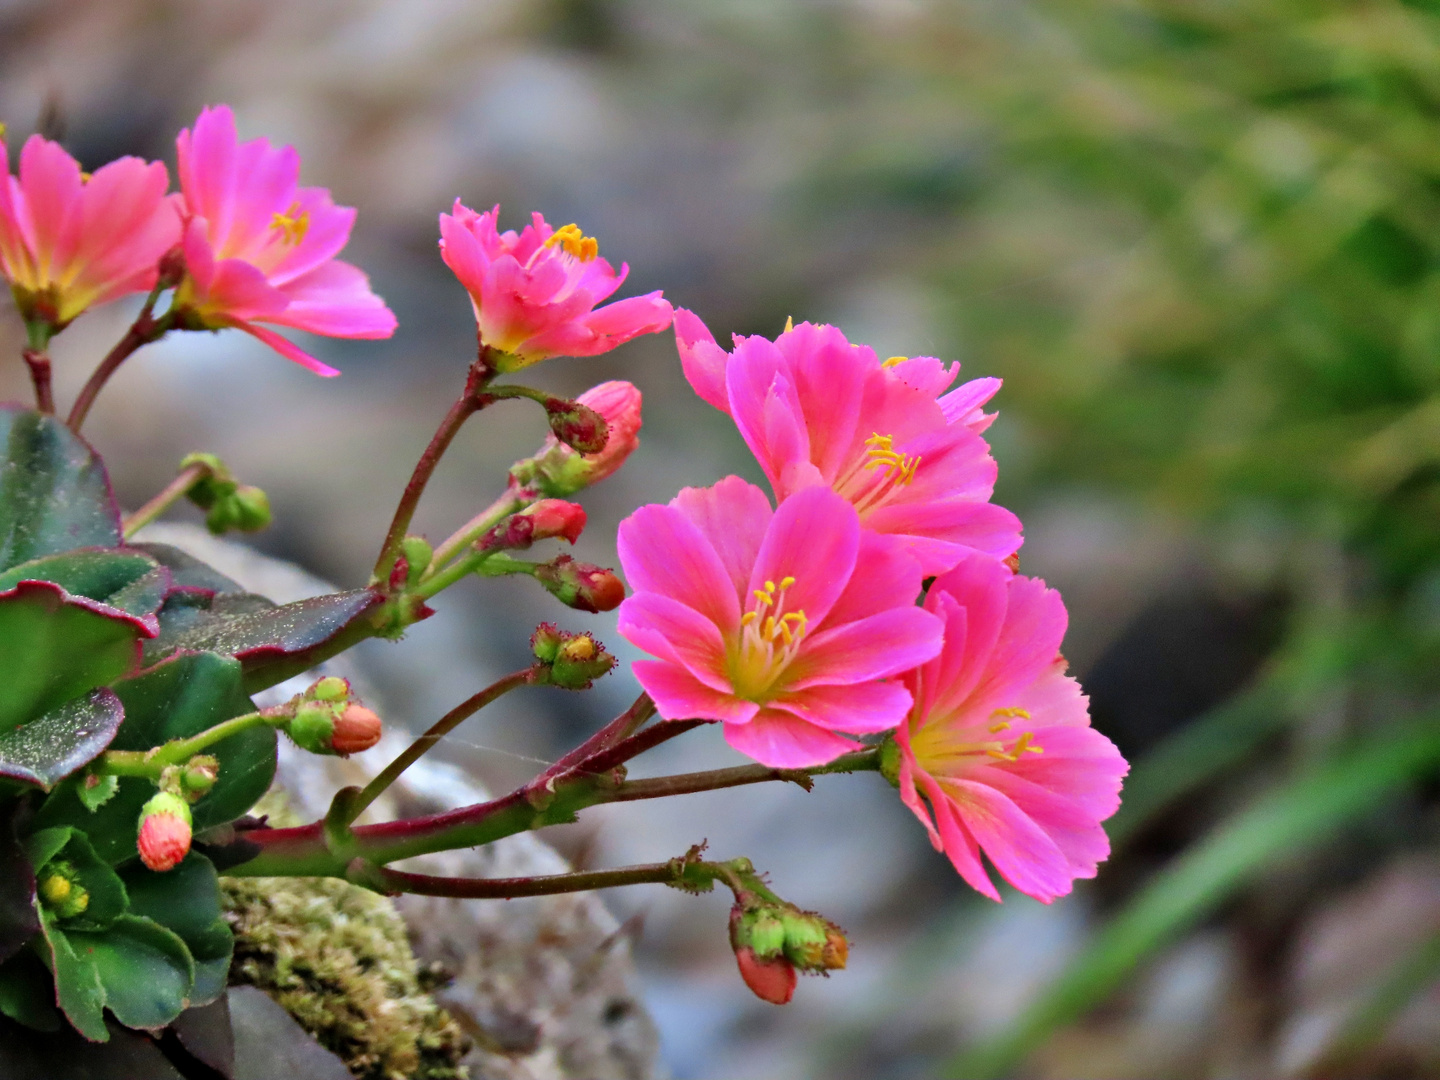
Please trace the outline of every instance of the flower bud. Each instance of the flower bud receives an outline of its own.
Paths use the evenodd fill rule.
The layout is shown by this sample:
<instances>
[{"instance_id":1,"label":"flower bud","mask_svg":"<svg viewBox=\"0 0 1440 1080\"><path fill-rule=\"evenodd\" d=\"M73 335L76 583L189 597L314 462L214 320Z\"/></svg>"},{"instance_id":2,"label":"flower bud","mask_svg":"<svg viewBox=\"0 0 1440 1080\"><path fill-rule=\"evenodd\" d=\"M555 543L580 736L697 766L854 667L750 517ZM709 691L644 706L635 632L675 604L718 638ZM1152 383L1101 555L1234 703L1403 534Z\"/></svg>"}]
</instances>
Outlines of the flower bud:
<instances>
[{"instance_id":1,"label":"flower bud","mask_svg":"<svg viewBox=\"0 0 1440 1080\"><path fill-rule=\"evenodd\" d=\"M312 753L331 754L331 741L333 734L337 709L333 703L305 702L298 707L295 714L286 727L287 734L299 747Z\"/></svg>"},{"instance_id":2,"label":"flower bud","mask_svg":"<svg viewBox=\"0 0 1440 1080\"><path fill-rule=\"evenodd\" d=\"M795 910L783 912L780 919L784 927L784 954L800 971L821 972L844 967L848 959L848 943L839 928L817 913Z\"/></svg>"},{"instance_id":3,"label":"flower bud","mask_svg":"<svg viewBox=\"0 0 1440 1080\"><path fill-rule=\"evenodd\" d=\"M793 996L797 982L797 975L794 966L782 956L762 961L749 947L742 947L735 951L739 972L746 985L758 998L771 1004L782 1005L789 1003Z\"/></svg>"},{"instance_id":4,"label":"flower bud","mask_svg":"<svg viewBox=\"0 0 1440 1080\"><path fill-rule=\"evenodd\" d=\"M477 549L484 551L509 549L524 550L536 541L552 538L562 538L573 544L579 538L586 524L586 513L582 506L560 499L542 499L511 516L488 531L476 544Z\"/></svg>"},{"instance_id":5,"label":"flower bud","mask_svg":"<svg viewBox=\"0 0 1440 1080\"><path fill-rule=\"evenodd\" d=\"M606 420L598 411L578 401L571 401L552 397L545 405L551 430L557 440L582 454L597 454L603 451L607 445L608 435Z\"/></svg>"},{"instance_id":6,"label":"flower bud","mask_svg":"<svg viewBox=\"0 0 1440 1080\"><path fill-rule=\"evenodd\" d=\"M320 679L309 688L309 693L315 700L329 702L338 701L349 697L351 690L348 680L335 676L328 676Z\"/></svg>"},{"instance_id":7,"label":"flower bud","mask_svg":"<svg viewBox=\"0 0 1440 1080\"><path fill-rule=\"evenodd\" d=\"M627 381L610 381L592 388L579 396L575 404L587 407L603 420L606 434L601 448L590 452L581 452L552 434L535 456L516 463L511 470L512 479L518 486L532 488L549 497L566 497L611 475L620 468L639 443L638 434L642 421L640 391Z\"/></svg>"},{"instance_id":8,"label":"flower bud","mask_svg":"<svg viewBox=\"0 0 1440 1080\"><path fill-rule=\"evenodd\" d=\"M776 910L768 905L753 906L736 903L731 910L729 924L730 938L742 979L757 997L773 1004L786 1004L791 1000L796 986L797 974L794 966L782 952L784 929Z\"/></svg>"},{"instance_id":9,"label":"flower bud","mask_svg":"<svg viewBox=\"0 0 1440 1080\"><path fill-rule=\"evenodd\" d=\"M532 636L531 643L534 654L540 662L549 666L549 684L568 689L588 689L597 678L609 672L617 662L589 632L576 634L559 630L553 624L542 623Z\"/></svg>"},{"instance_id":10,"label":"flower bud","mask_svg":"<svg viewBox=\"0 0 1440 1080\"><path fill-rule=\"evenodd\" d=\"M74 869L68 862L54 861L46 866L37 882L36 891L42 903L59 918L70 918L81 914L88 909L90 897L87 890L79 884Z\"/></svg>"},{"instance_id":11,"label":"flower bud","mask_svg":"<svg viewBox=\"0 0 1440 1080\"><path fill-rule=\"evenodd\" d=\"M137 842L137 847L143 864L152 871L161 872L169 871L184 860L190 849L192 832L190 808L184 800L167 792L160 792L142 807Z\"/></svg>"},{"instance_id":12,"label":"flower bud","mask_svg":"<svg viewBox=\"0 0 1440 1080\"><path fill-rule=\"evenodd\" d=\"M267 528L271 522L271 513L268 497L262 489L251 485L239 485L231 498L234 527L244 532L255 532Z\"/></svg>"},{"instance_id":13,"label":"flower bud","mask_svg":"<svg viewBox=\"0 0 1440 1080\"><path fill-rule=\"evenodd\" d=\"M210 755L198 755L190 759L180 774L180 785L186 794L198 797L211 789L218 780L219 763L217 759Z\"/></svg>"},{"instance_id":14,"label":"flower bud","mask_svg":"<svg viewBox=\"0 0 1440 1080\"><path fill-rule=\"evenodd\" d=\"M614 571L593 564L578 562L568 555L562 555L547 563L541 564L535 568L534 576L548 591L568 607L592 613L608 611L618 607L625 597L625 587Z\"/></svg>"},{"instance_id":15,"label":"flower bud","mask_svg":"<svg viewBox=\"0 0 1440 1080\"><path fill-rule=\"evenodd\" d=\"M370 709L353 702L346 706L334 723L330 743L332 752L344 756L366 750L379 743L382 732L382 723L380 717Z\"/></svg>"},{"instance_id":16,"label":"flower bud","mask_svg":"<svg viewBox=\"0 0 1440 1080\"><path fill-rule=\"evenodd\" d=\"M537 660L547 664L553 663L568 635L561 631L553 624L547 622L539 625L532 635L531 640L532 651Z\"/></svg>"}]
</instances>

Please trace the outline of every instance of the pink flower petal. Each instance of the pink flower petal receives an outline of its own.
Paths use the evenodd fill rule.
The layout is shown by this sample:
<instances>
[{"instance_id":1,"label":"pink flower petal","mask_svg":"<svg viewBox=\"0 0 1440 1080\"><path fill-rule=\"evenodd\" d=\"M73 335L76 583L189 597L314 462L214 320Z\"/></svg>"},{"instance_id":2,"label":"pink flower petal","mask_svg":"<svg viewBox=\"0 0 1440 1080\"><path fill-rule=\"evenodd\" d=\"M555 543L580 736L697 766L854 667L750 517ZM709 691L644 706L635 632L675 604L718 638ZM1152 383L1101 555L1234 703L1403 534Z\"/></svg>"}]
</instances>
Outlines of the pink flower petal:
<instances>
[{"instance_id":1,"label":"pink flower petal","mask_svg":"<svg viewBox=\"0 0 1440 1080\"><path fill-rule=\"evenodd\" d=\"M267 345L286 358L297 363L318 375L325 377L334 377L342 374L339 370L325 364L302 350L284 337L256 324L236 321L232 325L250 334Z\"/></svg>"},{"instance_id":2,"label":"pink flower petal","mask_svg":"<svg viewBox=\"0 0 1440 1080\"><path fill-rule=\"evenodd\" d=\"M788 691L768 704L767 709L786 712L819 727L858 734L874 734L895 729L905 718L912 704L911 693L898 683L886 682L869 682L845 685L814 686L798 691Z\"/></svg>"},{"instance_id":3,"label":"pink flower petal","mask_svg":"<svg viewBox=\"0 0 1440 1080\"><path fill-rule=\"evenodd\" d=\"M932 614L915 606L894 608L861 620L834 627L806 638L799 657L789 669L795 676L786 685L797 691L814 686L851 684L891 676L919 666L937 655L942 647L943 623Z\"/></svg>"},{"instance_id":4,"label":"pink flower petal","mask_svg":"<svg viewBox=\"0 0 1440 1080\"><path fill-rule=\"evenodd\" d=\"M861 529L854 508L827 488L814 487L797 494L781 504L770 525L751 574L747 593L763 588L768 580L778 583L787 577L796 578L787 593L786 606L788 611L804 610L812 625L822 624L855 569Z\"/></svg>"},{"instance_id":5,"label":"pink flower petal","mask_svg":"<svg viewBox=\"0 0 1440 1080\"><path fill-rule=\"evenodd\" d=\"M677 347L685 376L696 393L705 401L723 412L729 413L725 371L729 355L717 345L713 336L698 316L686 309L674 309L674 325Z\"/></svg>"},{"instance_id":6,"label":"pink flower petal","mask_svg":"<svg viewBox=\"0 0 1440 1080\"><path fill-rule=\"evenodd\" d=\"M941 782L940 786L952 801L957 815L1002 877L1019 890L1045 903L1072 891L1072 877L1065 856L1053 839L1006 796L994 788L973 781L956 779Z\"/></svg>"},{"instance_id":7,"label":"pink flower petal","mask_svg":"<svg viewBox=\"0 0 1440 1080\"><path fill-rule=\"evenodd\" d=\"M744 724L759 712L759 705L718 692L698 680L683 667L658 660L636 660L631 667L637 680L653 700L660 715L667 720L700 718L725 721L728 729L731 725Z\"/></svg>"},{"instance_id":8,"label":"pink flower petal","mask_svg":"<svg viewBox=\"0 0 1440 1080\"><path fill-rule=\"evenodd\" d=\"M846 752L863 748L863 744L834 734L791 715L773 710L765 710L746 723L727 723L724 728L725 740L735 749L762 764L777 768L800 768L828 763Z\"/></svg>"},{"instance_id":9,"label":"pink flower petal","mask_svg":"<svg viewBox=\"0 0 1440 1080\"><path fill-rule=\"evenodd\" d=\"M684 667L697 679L718 692L730 692L732 688L725 670L726 656L724 639L713 622L676 600L658 593L644 592L633 594L621 603L617 626L621 635L637 647L659 658Z\"/></svg>"},{"instance_id":10,"label":"pink flower petal","mask_svg":"<svg viewBox=\"0 0 1440 1080\"><path fill-rule=\"evenodd\" d=\"M727 636L738 629L740 616L739 601L724 564L712 545L688 518L673 506L643 506L620 523L617 539L617 549L627 580L636 592L652 592L671 597L709 619Z\"/></svg>"},{"instance_id":11,"label":"pink flower petal","mask_svg":"<svg viewBox=\"0 0 1440 1080\"><path fill-rule=\"evenodd\" d=\"M736 476L730 476L707 488L684 488L670 504L692 522L712 546L726 570L737 596L743 595L748 586L749 578L773 514L768 498L761 489Z\"/></svg>"}]
</instances>

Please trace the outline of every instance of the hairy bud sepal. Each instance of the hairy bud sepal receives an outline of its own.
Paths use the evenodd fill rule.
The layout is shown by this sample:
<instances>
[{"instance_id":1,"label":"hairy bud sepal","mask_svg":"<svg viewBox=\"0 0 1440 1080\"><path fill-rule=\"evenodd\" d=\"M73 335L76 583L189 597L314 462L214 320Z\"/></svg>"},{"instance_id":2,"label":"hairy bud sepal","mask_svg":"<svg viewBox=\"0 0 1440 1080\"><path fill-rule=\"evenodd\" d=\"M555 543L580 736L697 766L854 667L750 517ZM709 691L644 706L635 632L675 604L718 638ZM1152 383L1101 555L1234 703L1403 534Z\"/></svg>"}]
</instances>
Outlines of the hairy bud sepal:
<instances>
[{"instance_id":1,"label":"hairy bud sepal","mask_svg":"<svg viewBox=\"0 0 1440 1080\"><path fill-rule=\"evenodd\" d=\"M538 564L532 573L542 586L565 605L577 610L593 613L611 611L625 599L625 587L613 570L588 563L579 562L567 555L561 555L547 563Z\"/></svg>"},{"instance_id":2,"label":"hairy bud sepal","mask_svg":"<svg viewBox=\"0 0 1440 1080\"><path fill-rule=\"evenodd\" d=\"M589 632L573 633L561 630L549 623L542 623L532 635L531 642L532 651L538 662L546 668L545 682L566 689L579 690L588 689L595 679L607 674L616 664L616 660Z\"/></svg>"},{"instance_id":3,"label":"hairy bud sepal","mask_svg":"<svg viewBox=\"0 0 1440 1080\"><path fill-rule=\"evenodd\" d=\"M608 437L608 426L604 417L596 410L582 403L558 398L551 398L544 404L551 430L557 440L582 454L598 454L606 448Z\"/></svg>"},{"instance_id":4,"label":"hairy bud sepal","mask_svg":"<svg viewBox=\"0 0 1440 1080\"><path fill-rule=\"evenodd\" d=\"M313 753L325 755L346 756L368 749L378 743L383 732L383 723L378 715L355 700L348 680L332 676L319 680L287 705L288 716L283 717L279 725L299 747Z\"/></svg>"}]
</instances>

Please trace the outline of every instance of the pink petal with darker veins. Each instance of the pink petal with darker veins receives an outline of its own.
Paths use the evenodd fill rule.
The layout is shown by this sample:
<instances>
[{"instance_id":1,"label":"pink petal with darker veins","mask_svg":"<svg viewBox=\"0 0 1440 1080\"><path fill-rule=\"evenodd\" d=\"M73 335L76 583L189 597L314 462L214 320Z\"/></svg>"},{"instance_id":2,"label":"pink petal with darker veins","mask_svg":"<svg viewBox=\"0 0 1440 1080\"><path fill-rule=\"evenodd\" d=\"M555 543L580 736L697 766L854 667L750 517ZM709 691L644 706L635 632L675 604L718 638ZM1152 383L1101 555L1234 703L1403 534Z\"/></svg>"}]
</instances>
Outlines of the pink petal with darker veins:
<instances>
[{"instance_id":1,"label":"pink petal with darker veins","mask_svg":"<svg viewBox=\"0 0 1440 1080\"><path fill-rule=\"evenodd\" d=\"M770 703L768 709L786 712L819 727L858 734L874 734L894 729L903 721L912 703L911 693L898 683L878 682L817 686L788 692Z\"/></svg>"},{"instance_id":2,"label":"pink petal with darker veins","mask_svg":"<svg viewBox=\"0 0 1440 1080\"><path fill-rule=\"evenodd\" d=\"M620 524L617 539L617 548L626 578L635 592L652 592L671 597L707 618L727 634L739 628L740 605L725 567L715 550L695 526L673 506L643 506Z\"/></svg>"},{"instance_id":3,"label":"pink petal with darker veins","mask_svg":"<svg viewBox=\"0 0 1440 1080\"><path fill-rule=\"evenodd\" d=\"M765 710L747 723L739 724L727 723L724 728L725 740L735 749L762 764L777 768L800 768L828 763L846 752L863 748L863 744L834 734L798 718L773 710Z\"/></svg>"},{"instance_id":4,"label":"pink petal with darker veins","mask_svg":"<svg viewBox=\"0 0 1440 1080\"><path fill-rule=\"evenodd\" d=\"M848 502L828 489L817 487L805 490L780 504L756 559L746 594L763 588L768 580L778 583L786 577L795 577L785 600L787 611L803 610L812 625L821 625L838 599L855 568L861 533L858 517Z\"/></svg>"},{"instance_id":5,"label":"pink petal with darker veins","mask_svg":"<svg viewBox=\"0 0 1440 1080\"><path fill-rule=\"evenodd\" d=\"M726 722L727 726L747 724L759 711L759 705L736 698L733 694L721 693L702 683L682 667L659 660L636 660L631 667L637 680L653 700L660 715L667 720L701 718Z\"/></svg>"},{"instance_id":6,"label":"pink petal with darker veins","mask_svg":"<svg viewBox=\"0 0 1440 1080\"><path fill-rule=\"evenodd\" d=\"M712 621L677 600L654 592L644 592L631 595L621 603L618 619L618 631L634 645L653 655L684 667L698 680L719 692L730 692L731 685L725 669L726 658L725 643L719 630Z\"/></svg>"}]
</instances>

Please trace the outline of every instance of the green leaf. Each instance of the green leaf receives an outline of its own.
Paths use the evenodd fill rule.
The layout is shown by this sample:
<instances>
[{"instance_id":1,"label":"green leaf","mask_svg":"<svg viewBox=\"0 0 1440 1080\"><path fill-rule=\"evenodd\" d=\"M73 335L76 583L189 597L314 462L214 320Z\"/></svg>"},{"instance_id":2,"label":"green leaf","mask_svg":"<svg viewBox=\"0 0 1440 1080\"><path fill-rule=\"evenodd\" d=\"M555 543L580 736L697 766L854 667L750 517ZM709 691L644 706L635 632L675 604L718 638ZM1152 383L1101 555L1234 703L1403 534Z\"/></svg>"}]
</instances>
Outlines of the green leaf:
<instances>
[{"instance_id":1,"label":"green leaf","mask_svg":"<svg viewBox=\"0 0 1440 1080\"><path fill-rule=\"evenodd\" d=\"M126 914L103 932L69 932L76 951L85 951L92 960L105 995L105 1004L126 1027L154 1030L166 1025L185 1009L194 980L194 963L182 940L177 935L150 919Z\"/></svg>"},{"instance_id":2,"label":"green leaf","mask_svg":"<svg viewBox=\"0 0 1440 1080\"><path fill-rule=\"evenodd\" d=\"M118 750L148 750L170 740L194 735L234 716L254 710L242 687L242 668L234 659L206 653L181 655L113 686L125 706L125 719L111 746ZM231 821L248 810L267 790L274 774L276 738L273 728L253 728L218 742L209 751L220 761L217 785L192 807L195 832ZM70 825L87 832L101 857L114 865L134 856L140 808L154 792L154 784L139 778L120 778L117 795L93 814L84 807L73 789L84 780L77 776L55 790L40 808L36 820L39 827Z\"/></svg>"},{"instance_id":3,"label":"green leaf","mask_svg":"<svg viewBox=\"0 0 1440 1080\"><path fill-rule=\"evenodd\" d=\"M34 951L27 948L0 965L0 1012L29 1028L44 1032L58 1032L62 1026L62 1017L55 1004L55 993L53 980L47 968Z\"/></svg>"},{"instance_id":4,"label":"green leaf","mask_svg":"<svg viewBox=\"0 0 1440 1080\"><path fill-rule=\"evenodd\" d=\"M12 799L8 803L0 802L0 964L14 955L41 930L35 906L35 882L31 862L17 831L18 818L24 806L22 799Z\"/></svg>"},{"instance_id":5,"label":"green leaf","mask_svg":"<svg viewBox=\"0 0 1440 1080\"><path fill-rule=\"evenodd\" d=\"M85 547L117 547L121 541L119 513L102 463L92 450L56 418L13 405L0 408L0 564L5 569L38 557Z\"/></svg>"},{"instance_id":6,"label":"green leaf","mask_svg":"<svg viewBox=\"0 0 1440 1080\"><path fill-rule=\"evenodd\" d=\"M126 868L123 876L129 895L131 913L151 919L177 934L185 943L195 962L195 985L190 996L190 1006L204 1005L216 999L224 990L233 948L233 934L223 916L218 877L212 864L202 855L192 851L180 865L165 873L154 872L137 863Z\"/></svg>"},{"instance_id":7,"label":"green leaf","mask_svg":"<svg viewBox=\"0 0 1440 1080\"><path fill-rule=\"evenodd\" d=\"M72 595L109 603L111 598L147 575L161 568L157 562L142 552L122 549L116 550L86 549L45 556L14 566L0 574L0 591L9 590L23 580L48 581L59 585ZM131 614L152 613L159 605L158 601L146 611Z\"/></svg>"},{"instance_id":8,"label":"green leaf","mask_svg":"<svg viewBox=\"0 0 1440 1080\"><path fill-rule=\"evenodd\" d=\"M78 784L76 790L82 804L89 810L93 812L97 810L112 798L118 792L118 777L110 774L98 775L91 774L84 777Z\"/></svg>"},{"instance_id":9,"label":"green leaf","mask_svg":"<svg viewBox=\"0 0 1440 1080\"><path fill-rule=\"evenodd\" d=\"M91 1041L106 1042L109 1036L104 1021L105 994L96 965L88 952L78 952L66 933L56 925L56 921L42 910L41 919L49 952L50 967L54 978L57 1003L75 1029Z\"/></svg>"},{"instance_id":10,"label":"green leaf","mask_svg":"<svg viewBox=\"0 0 1440 1080\"><path fill-rule=\"evenodd\" d=\"M0 776L46 789L90 762L107 747L120 729L124 714L119 698L109 689L98 689L85 696L63 704L28 722L0 732Z\"/></svg>"},{"instance_id":11,"label":"green leaf","mask_svg":"<svg viewBox=\"0 0 1440 1080\"><path fill-rule=\"evenodd\" d=\"M1008 1075L1049 1032L1103 1001L1138 964L1190 927L1282 854L1304 851L1324 842L1348 821L1375 808L1396 789L1440 767L1440 717L1432 715L1409 730L1374 741L1271 792L1218 827L1209 837L1174 860L1101 929L1087 947L1007 1031L952 1060L946 1075L971 1080Z\"/></svg>"}]
</instances>

